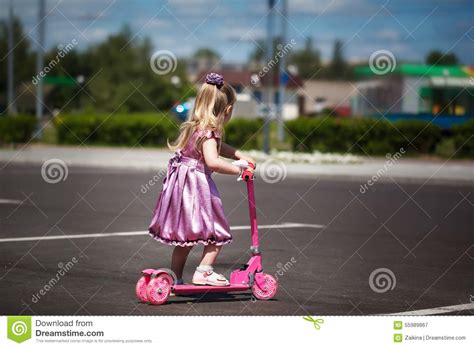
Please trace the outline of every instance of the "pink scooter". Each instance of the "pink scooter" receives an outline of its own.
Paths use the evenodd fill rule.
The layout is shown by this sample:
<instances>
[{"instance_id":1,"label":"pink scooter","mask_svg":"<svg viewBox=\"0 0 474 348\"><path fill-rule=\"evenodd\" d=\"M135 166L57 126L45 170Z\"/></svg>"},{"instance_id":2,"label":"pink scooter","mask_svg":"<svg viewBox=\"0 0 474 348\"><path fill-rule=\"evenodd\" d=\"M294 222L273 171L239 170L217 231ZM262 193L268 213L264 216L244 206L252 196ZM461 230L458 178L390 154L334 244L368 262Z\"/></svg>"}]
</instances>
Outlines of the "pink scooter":
<instances>
[{"instance_id":1,"label":"pink scooter","mask_svg":"<svg viewBox=\"0 0 474 348\"><path fill-rule=\"evenodd\" d=\"M142 302L146 302L155 305L165 304L172 292L176 295L187 295L196 293L239 292L251 290L253 294L257 299L264 300L268 300L272 298L276 295L278 286L277 280L269 274L263 273L262 264L262 257L259 247L258 228L257 224L253 178L253 174L245 170L241 177L246 181L247 186L250 217L252 243L251 248L252 256L246 265L239 269L235 270L231 273L229 286L207 286L186 284L176 285L176 275L170 269L146 269L142 271L142 276L138 281L136 285L136 296Z\"/></svg>"}]
</instances>

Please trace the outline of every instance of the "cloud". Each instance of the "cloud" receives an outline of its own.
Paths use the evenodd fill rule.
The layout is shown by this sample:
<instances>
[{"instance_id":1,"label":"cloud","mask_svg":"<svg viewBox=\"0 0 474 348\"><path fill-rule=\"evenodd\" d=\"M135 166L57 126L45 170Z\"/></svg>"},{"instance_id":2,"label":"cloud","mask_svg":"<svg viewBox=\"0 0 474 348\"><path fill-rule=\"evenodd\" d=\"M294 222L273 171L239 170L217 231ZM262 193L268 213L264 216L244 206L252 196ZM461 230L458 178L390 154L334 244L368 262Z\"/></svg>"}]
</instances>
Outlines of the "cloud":
<instances>
[{"instance_id":1,"label":"cloud","mask_svg":"<svg viewBox=\"0 0 474 348\"><path fill-rule=\"evenodd\" d=\"M109 31L103 28L96 28L89 30L86 35L89 40L94 41L99 41L103 40L110 34Z\"/></svg>"},{"instance_id":2,"label":"cloud","mask_svg":"<svg viewBox=\"0 0 474 348\"><path fill-rule=\"evenodd\" d=\"M254 42L265 38L265 31L261 28L255 28L251 29L251 27L244 26L244 27L227 26L218 32L218 36L224 40L229 41Z\"/></svg>"},{"instance_id":3,"label":"cloud","mask_svg":"<svg viewBox=\"0 0 474 348\"><path fill-rule=\"evenodd\" d=\"M401 39L401 35L399 31L390 29L383 29L383 30L376 32L374 36L378 39L394 41L398 41Z\"/></svg>"},{"instance_id":4,"label":"cloud","mask_svg":"<svg viewBox=\"0 0 474 348\"><path fill-rule=\"evenodd\" d=\"M113 0L47 0L47 12L58 5L59 11L55 10L48 17L46 23L46 43L48 47L67 42L74 38L80 39L81 48L115 33L128 22L133 32L140 30L140 37L149 36L158 48L168 49L183 55L197 47L212 47L221 52L233 48L231 54L226 55L225 59L245 59L254 47L253 42L266 37L266 21L263 17L267 10L267 1L243 0L236 1L220 0L151 0L145 1ZM380 11L377 16L371 18L388 0L288 0L290 20L288 35L298 41L298 48L303 48L305 37L313 37L316 48L321 50L323 57L329 57L332 53L333 42L337 38L345 43L351 40L345 49L345 55L348 59L368 56L376 46L394 50L397 56L422 59L430 49L449 49L472 25L472 4L467 0L412 1L408 4L400 0L390 0L387 5L387 11ZM14 0L15 12L25 25L25 32L29 32L37 23L37 0ZM469 51L470 38L464 37L453 49L463 62L472 63L472 55ZM6 17L9 0L0 0L0 19ZM275 35L279 34L281 27L277 12L275 19ZM85 33L90 42L82 37L75 28ZM412 37L407 37L407 30L415 30ZM36 38L37 32L33 29L31 36ZM281 10L281 0L275 5ZM163 11L157 12L165 5Z\"/></svg>"},{"instance_id":5,"label":"cloud","mask_svg":"<svg viewBox=\"0 0 474 348\"><path fill-rule=\"evenodd\" d=\"M309 15L332 14L366 14L375 12L379 7L379 5L374 6L367 0L291 0L289 3L289 12L292 14ZM385 2L379 2L382 4Z\"/></svg>"}]
</instances>

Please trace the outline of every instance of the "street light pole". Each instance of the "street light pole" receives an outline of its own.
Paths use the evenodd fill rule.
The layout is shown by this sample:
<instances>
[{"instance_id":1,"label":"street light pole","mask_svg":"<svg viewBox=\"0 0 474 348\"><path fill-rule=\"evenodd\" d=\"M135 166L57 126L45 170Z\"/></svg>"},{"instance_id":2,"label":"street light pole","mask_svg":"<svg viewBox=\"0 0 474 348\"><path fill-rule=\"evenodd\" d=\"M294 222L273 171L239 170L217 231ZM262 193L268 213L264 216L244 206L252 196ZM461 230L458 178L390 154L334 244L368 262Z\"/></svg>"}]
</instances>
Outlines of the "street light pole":
<instances>
[{"instance_id":1,"label":"street light pole","mask_svg":"<svg viewBox=\"0 0 474 348\"><path fill-rule=\"evenodd\" d=\"M265 117L263 131L263 151L268 154L270 151L270 139L271 113L271 107L273 103L273 77L270 70L266 78L266 85L267 89L266 94ZM273 50L273 9L275 4L275 0L268 0L269 11L267 21L267 28L266 59L267 64L272 60Z\"/></svg>"},{"instance_id":2,"label":"street light pole","mask_svg":"<svg viewBox=\"0 0 474 348\"><path fill-rule=\"evenodd\" d=\"M38 23L38 37L36 67L37 77L43 68L44 64L44 54L43 50L45 39L45 23L46 19L45 14L45 0L39 0ZM44 97L43 90L43 80L41 77L38 81L36 88L36 116L38 123L38 128L35 137L41 137L41 126L40 122L42 121L43 113L43 101Z\"/></svg>"},{"instance_id":3,"label":"street light pole","mask_svg":"<svg viewBox=\"0 0 474 348\"><path fill-rule=\"evenodd\" d=\"M7 71L7 101L8 99L7 110L8 114L13 115L17 113L15 102L14 83L14 17L13 0L9 0L9 14L7 31L8 33L8 48Z\"/></svg>"},{"instance_id":4,"label":"street light pole","mask_svg":"<svg viewBox=\"0 0 474 348\"><path fill-rule=\"evenodd\" d=\"M287 78L285 77L286 71L286 53L284 53L281 58L279 66L279 96L278 100L279 102L278 107L277 122L277 126L278 140L281 144L284 140L284 134L283 121L285 91ZM281 21L282 29L281 40L281 44L283 47L286 45L287 37L287 23L288 7L287 0L282 0L282 10Z\"/></svg>"}]
</instances>

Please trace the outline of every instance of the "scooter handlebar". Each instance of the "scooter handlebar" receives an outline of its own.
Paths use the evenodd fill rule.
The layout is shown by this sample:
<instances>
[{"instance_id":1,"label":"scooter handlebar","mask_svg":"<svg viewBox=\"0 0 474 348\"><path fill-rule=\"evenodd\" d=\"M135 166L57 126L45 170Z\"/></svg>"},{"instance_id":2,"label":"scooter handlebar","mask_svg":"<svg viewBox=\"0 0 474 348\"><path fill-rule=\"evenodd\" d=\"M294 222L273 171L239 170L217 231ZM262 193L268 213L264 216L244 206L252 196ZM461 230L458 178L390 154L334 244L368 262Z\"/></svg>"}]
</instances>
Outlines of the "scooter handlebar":
<instances>
[{"instance_id":1,"label":"scooter handlebar","mask_svg":"<svg viewBox=\"0 0 474 348\"><path fill-rule=\"evenodd\" d=\"M254 175L253 171L248 170L244 170L242 173L241 178L245 181L253 180L254 176Z\"/></svg>"},{"instance_id":2,"label":"scooter handlebar","mask_svg":"<svg viewBox=\"0 0 474 348\"><path fill-rule=\"evenodd\" d=\"M253 170L255 169L255 165L252 163L245 160L237 160L239 161L234 161L233 164L238 166L242 169L244 169L239 178L238 177L238 181L241 180L247 181L252 180L254 179L254 175Z\"/></svg>"}]
</instances>

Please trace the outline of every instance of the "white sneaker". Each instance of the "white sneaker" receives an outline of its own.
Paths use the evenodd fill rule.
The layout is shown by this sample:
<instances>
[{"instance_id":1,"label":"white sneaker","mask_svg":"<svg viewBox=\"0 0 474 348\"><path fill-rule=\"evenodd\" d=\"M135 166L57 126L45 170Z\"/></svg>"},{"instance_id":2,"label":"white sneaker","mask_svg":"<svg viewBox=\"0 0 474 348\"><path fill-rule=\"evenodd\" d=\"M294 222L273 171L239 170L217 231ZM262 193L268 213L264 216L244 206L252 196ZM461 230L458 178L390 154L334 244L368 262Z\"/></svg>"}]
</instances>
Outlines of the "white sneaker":
<instances>
[{"instance_id":1,"label":"white sneaker","mask_svg":"<svg viewBox=\"0 0 474 348\"><path fill-rule=\"evenodd\" d=\"M196 269L196 270L193 276L192 283L195 285L200 285L223 286L227 286L230 284L227 280L223 275L215 273L211 268L211 270L203 271Z\"/></svg>"}]
</instances>

